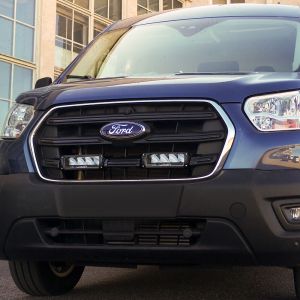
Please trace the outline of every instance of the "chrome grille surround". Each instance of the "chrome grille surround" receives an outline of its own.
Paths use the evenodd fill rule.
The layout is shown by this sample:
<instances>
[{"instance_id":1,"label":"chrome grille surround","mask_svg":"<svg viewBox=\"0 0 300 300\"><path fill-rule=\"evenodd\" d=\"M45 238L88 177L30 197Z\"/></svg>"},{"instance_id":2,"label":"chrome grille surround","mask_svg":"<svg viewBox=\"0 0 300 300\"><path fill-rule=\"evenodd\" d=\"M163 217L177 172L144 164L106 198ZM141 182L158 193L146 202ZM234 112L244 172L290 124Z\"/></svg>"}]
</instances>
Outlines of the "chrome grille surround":
<instances>
[{"instance_id":1,"label":"chrome grille surround","mask_svg":"<svg viewBox=\"0 0 300 300\"><path fill-rule=\"evenodd\" d=\"M235 136L235 129L233 124L222 108L216 103L214 101L202 99L193 100L187 99L177 99L175 100L144 100L122 101L111 101L90 103L86 103L56 106L47 111L38 122L31 133L29 139L29 146L30 150L36 170L40 178L48 182L59 183L95 183L100 182L107 183L114 182L112 183L121 182L162 182L166 181L169 182L192 181L204 179L211 177L220 171L223 167L233 143ZM153 104L158 103L184 103L182 104L191 103L206 103L211 105L217 112L227 127L227 134L226 139L218 160L213 171L206 175L201 177L183 178L159 179L153 179L109 180L77 180L53 179L45 177L41 172L37 158L34 142L35 135L44 122L49 116L51 114L57 110L62 109L69 108L93 106L113 105L134 104L149 104L149 103Z\"/></svg>"}]
</instances>

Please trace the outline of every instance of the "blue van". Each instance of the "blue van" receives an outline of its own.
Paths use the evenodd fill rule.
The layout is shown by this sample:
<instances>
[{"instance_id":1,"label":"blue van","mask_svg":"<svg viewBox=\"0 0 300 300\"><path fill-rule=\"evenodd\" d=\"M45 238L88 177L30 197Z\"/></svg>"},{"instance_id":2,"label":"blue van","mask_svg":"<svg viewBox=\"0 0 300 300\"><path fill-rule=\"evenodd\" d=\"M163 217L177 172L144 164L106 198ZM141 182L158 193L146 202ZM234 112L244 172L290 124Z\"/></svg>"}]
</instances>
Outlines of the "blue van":
<instances>
[{"instance_id":1,"label":"blue van","mask_svg":"<svg viewBox=\"0 0 300 300\"><path fill-rule=\"evenodd\" d=\"M0 259L9 260L12 277L21 290L31 295L44 296L64 294L74 288L87 265L107 266L168 265L255 265L282 266L294 269L296 293L300 297L300 8L280 5L233 5L184 9L139 17L114 23L96 38L71 64L53 84L50 78L38 79L35 90L21 94L8 116L0 142Z\"/></svg>"}]
</instances>

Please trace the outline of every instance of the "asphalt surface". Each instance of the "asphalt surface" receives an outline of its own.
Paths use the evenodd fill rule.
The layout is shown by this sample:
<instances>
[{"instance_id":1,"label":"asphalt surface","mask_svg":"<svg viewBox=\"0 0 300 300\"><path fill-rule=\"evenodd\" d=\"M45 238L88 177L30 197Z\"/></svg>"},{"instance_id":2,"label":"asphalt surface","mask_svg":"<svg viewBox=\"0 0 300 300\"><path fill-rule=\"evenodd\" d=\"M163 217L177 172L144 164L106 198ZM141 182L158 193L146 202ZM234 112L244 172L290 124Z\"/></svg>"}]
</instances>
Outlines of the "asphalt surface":
<instances>
[{"instance_id":1,"label":"asphalt surface","mask_svg":"<svg viewBox=\"0 0 300 300\"><path fill-rule=\"evenodd\" d=\"M286 269L276 268L241 268L219 269L198 269L194 268L166 269L160 270L154 267L141 267L137 269L87 268L81 281L73 292L65 296L53 298L45 298L58 300L65 299L71 300L76 299L127 300L143 299L152 300L163 300L161 299L174 300L185 299L192 300L196 299L203 300L229 299L240 300L246 299L259 300L287 300L296 299L294 289L293 282L292 271ZM0 262L0 300L21 299L40 299L30 297L25 295L16 288L9 274L8 266L6 262Z\"/></svg>"}]
</instances>

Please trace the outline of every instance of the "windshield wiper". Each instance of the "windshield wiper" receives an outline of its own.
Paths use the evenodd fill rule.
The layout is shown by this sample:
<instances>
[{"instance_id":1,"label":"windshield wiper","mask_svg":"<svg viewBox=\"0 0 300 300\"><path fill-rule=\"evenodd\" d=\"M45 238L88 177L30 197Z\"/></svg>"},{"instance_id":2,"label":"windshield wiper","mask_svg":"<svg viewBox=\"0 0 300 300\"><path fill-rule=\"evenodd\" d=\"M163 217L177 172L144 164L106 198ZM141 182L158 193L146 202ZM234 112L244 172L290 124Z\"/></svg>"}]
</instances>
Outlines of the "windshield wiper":
<instances>
[{"instance_id":1,"label":"windshield wiper","mask_svg":"<svg viewBox=\"0 0 300 300\"><path fill-rule=\"evenodd\" d=\"M252 72L179 72L174 74L175 76L188 75L246 75L254 73Z\"/></svg>"},{"instance_id":2,"label":"windshield wiper","mask_svg":"<svg viewBox=\"0 0 300 300\"><path fill-rule=\"evenodd\" d=\"M67 79L74 79L91 80L101 80L118 79L126 78L129 76L116 76L104 77L100 77L96 78L89 75L66 75Z\"/></svg>"},{"instance_id":3,"label":"windshield wiper","mask_svg":"<svg viewBox=\"0 0 300 300\"><path fill-rule=\"evenodd\" d=\"M103 80L116 79L121 79L129 77L130 76L110 76L108 77L99 77L95 79L99 80Z\"/></svg>"},{"instance_id":4,"label":"windshield wiper","mask_svg":"<svg viewBox=\"0 0 300 300\"><path fill-rule=\"evenodd\" d=\"M67 79L77 79L90 80L94 80L95 78L89 75L67 75Z\"/></svg>"}]
</instances>

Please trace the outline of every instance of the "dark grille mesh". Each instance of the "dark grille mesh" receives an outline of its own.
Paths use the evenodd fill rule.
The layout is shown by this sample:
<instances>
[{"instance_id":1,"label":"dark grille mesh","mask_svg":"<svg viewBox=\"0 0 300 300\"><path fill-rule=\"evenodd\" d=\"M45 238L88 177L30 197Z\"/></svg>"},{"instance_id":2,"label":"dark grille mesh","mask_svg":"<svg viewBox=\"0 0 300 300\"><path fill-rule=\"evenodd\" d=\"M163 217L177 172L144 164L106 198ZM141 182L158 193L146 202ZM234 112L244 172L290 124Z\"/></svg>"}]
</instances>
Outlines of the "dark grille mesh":
<instances>
[{"instance_id":1,"label":"dark grille mesh","mask_svg":"<svg viewBox=\"0 0 300 300\"><path fill-rule=\"evenodd\" d=\"M206 102L152 102L146 103L135 103L80 106L56 109L50 114L38 130L34 138L34 146L40 171L45 178L56 180L129 180L152 179L185 179L206 176L214 170L225 142L227 134L227 127L212 105ZM67 155L102 154L109 161L114 163L117 158L119 162L125 163L129 160L137 162L142 159L142 153L184 152L189 154L190 162L186 168L172 168L148 169L139 164L124 167L108 163L104 168L93 170L62 170L61 165L61 157ZM119 121L132 121L145 123L151 129L151 133L136 140L116 142L106 140L100 137L100 130L105 124Z\"/></svg>"},{"instance_id":2,"label":"dark grille mesh","mask_svg":"<svg viewBox=\"0 0 300 300\"><path fill-rule=\"evenodd\" d=\"M146 220L142 221L136 220L130 221L126 221L90 219L54 219L42 219L38 220L38 225L42 234L48 242L52 244L71 245L91 245L142 246L168 246L172 247L185 246L191 246L197 243L205 227L205 221L201 220Z\"/></svg>"}]
</instances>

